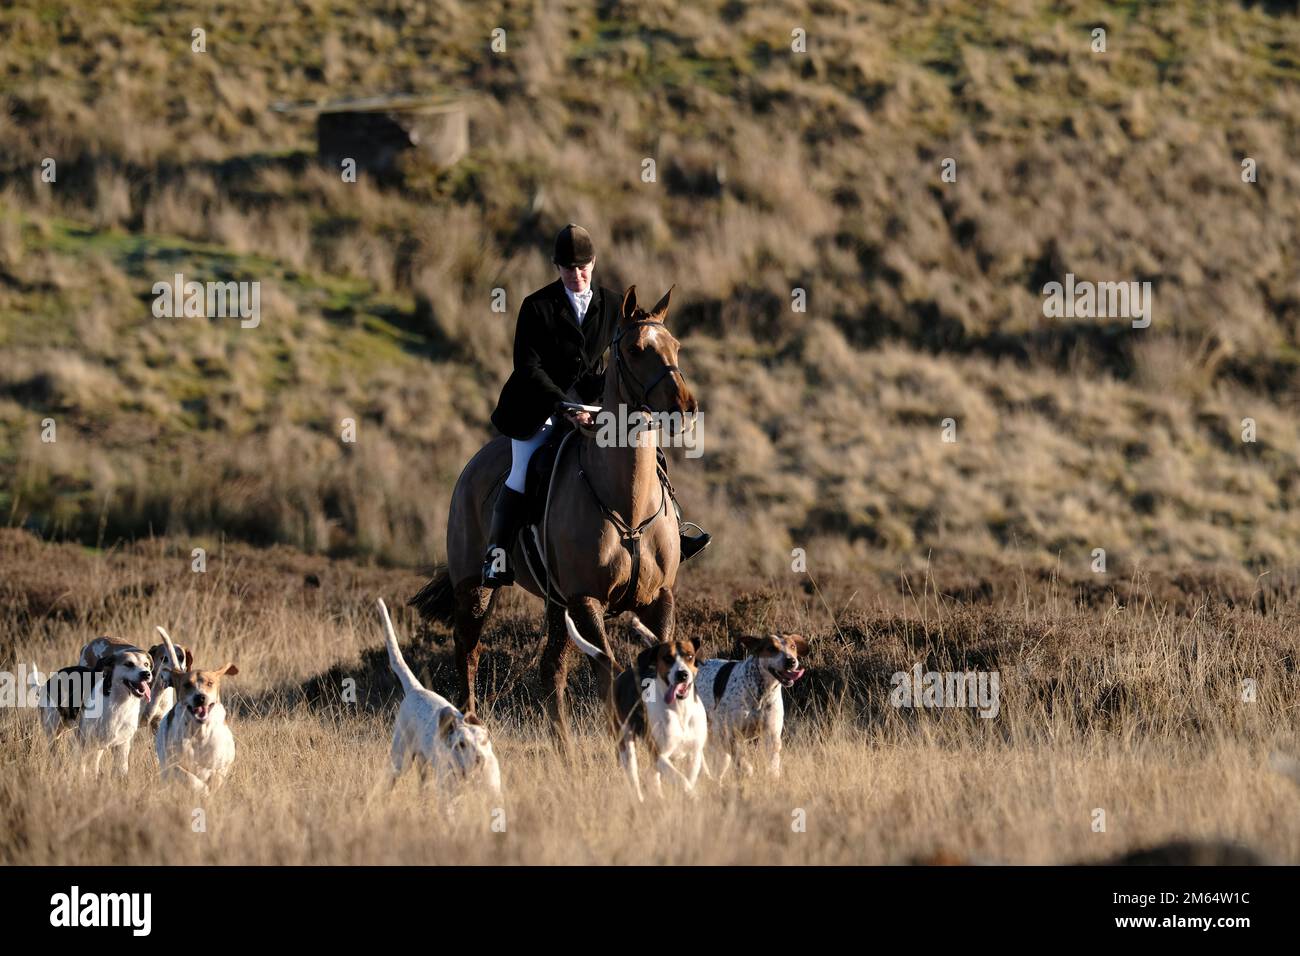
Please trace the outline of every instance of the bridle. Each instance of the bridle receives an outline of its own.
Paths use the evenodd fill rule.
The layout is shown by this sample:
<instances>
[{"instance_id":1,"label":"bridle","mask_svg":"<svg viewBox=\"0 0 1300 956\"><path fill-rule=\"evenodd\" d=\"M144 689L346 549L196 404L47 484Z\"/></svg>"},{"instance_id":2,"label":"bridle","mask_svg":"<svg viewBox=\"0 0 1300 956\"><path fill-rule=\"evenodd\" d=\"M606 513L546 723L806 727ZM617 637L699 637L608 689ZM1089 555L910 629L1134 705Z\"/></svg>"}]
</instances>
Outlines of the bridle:
<instances>
[{"instance_id":1,"label":"bridle","mask_svg":"<svg viewBox=\"0 0 1300 956\"><path fill-rule=\"evenodd\" d=\"M656 467L661 492L659 506L638 525L633 526L616 511L608 506L597 492L583 464L583 452L587 445L586 441L578 447L578 472L603 515L618 531L621 545L628 551L631 562L630 574L618 596L609 602L609 607L622 607L622 602L635 595L641 562L640 543L642 535L661 515L665 515L672 490L665 471ZM636 407L653 418L655 414L648 404L649 394L666 378L677 372L685 386L684 375L678 366L665 363L660 371L648 385L643 385L631 371L621 348L621 341L627 330L650 326L665 327L663 322L651 319L641 319L620 326L610 343L620 394L626 390L634 400L639 396Z\"/></svg>"},{"instance_id":2,"label":"bridle","mask_svg":"<svg viewBox=\"0 0 1300 956\"><path fill-rule=\"evenodd\" d=\"M682 385L686 385L684 375L678 366L665 363L657 376L647 385L643 386L629 368L620 344L623 335L631 329L647 326L665 327L663 321L644 319L622 325L613 337L611 344L620 385L626 388L625 379L630 381L640 394L636 406L638 410L653 414L653 410L648 405L648 396L660 382L674 373L681 377ZM630 397L637 398L628 387Z\"/></svg>"}]
</instances>

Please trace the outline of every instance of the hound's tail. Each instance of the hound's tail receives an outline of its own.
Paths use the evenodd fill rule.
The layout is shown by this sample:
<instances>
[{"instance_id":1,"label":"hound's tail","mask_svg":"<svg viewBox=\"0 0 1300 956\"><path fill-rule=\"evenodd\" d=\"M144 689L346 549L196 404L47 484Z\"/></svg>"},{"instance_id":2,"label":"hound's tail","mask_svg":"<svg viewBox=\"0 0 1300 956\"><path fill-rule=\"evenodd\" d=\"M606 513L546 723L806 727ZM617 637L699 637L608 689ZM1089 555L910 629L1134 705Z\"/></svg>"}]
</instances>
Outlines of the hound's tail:
<instances>
[{"instance_id":1,"label":"hound's tail","mask_svg":"<svg viewBox=\"0 0 1300 956\"><path fill-rule=\"evenodd\" d=\"M415 608L424 621L437 621L444 624L452 624L455 607L455 597L447 565L439 565L426 585L409 600L408 605Z\"/></svg>"},{"instance_id":2,"label":"hound's tail","mask_svg":"<svg viewBox=\"0 0 1300 956\"><path fill-rule=\"evenodd\" d=\"M424 689L406 663L401 653L388 610L383 600L379 598L377 602L385 631L387 649L391 668L401 684L405 693L409 693L413 689Z\"/></svg>"},{"instance_id":3,"label":"hound's tail","mask_svg":"<svg viewBox=\"0 0 1300 956\"><path fill-rule=\"evenodd\" d=\"M590 643L581 636L567 610L564 615L566 628L570 638L583 653L607 665L611 663L609 656L601 649Z\"/></svg>"},{"instance_id":4,"label":"hound's tail","mask_svg":"<svg viewBox=\"0 0 1300 956\"><path fill-rule=\"evenodd\" d=\"M184 672L184 668L181 665L178 654L174 644L167 631L161 626L156 626L155 629L163 639L170 661L175 672Z\"/></svg>"}]
</instances>

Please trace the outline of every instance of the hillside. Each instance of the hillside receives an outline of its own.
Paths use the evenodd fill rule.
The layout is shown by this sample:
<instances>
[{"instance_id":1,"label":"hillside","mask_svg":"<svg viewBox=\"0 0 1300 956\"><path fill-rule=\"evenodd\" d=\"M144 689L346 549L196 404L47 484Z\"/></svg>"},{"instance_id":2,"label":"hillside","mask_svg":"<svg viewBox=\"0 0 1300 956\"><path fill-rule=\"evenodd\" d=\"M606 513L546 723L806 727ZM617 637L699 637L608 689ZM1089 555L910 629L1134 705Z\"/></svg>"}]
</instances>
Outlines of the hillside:
<instances>
[{"instance_id":1,"label":"hillside","mask_svg":"<svg viewBox=\"0 0 1300 956\"><path fill-rule=\"evenodd\" d=\"M549 238L564 221L584 222L597 238L599 283L660 291L675 282L673 325L683 338L682 363L703 403L705 454L673 468L687 512L726 542L699 560L729 570L788 568L790 547L807 547L810 568L916 568L930 561L1087 570L1093 548L1106 548L1110 572L1206 562L1257 575L1291 563L1300 539L1296 402L1300 371L1300 172L1293 162L1300 105L1300 21L1272 5L1003 2L994 15L971 3L663 4L573 3L577 15L532 4L389 2L371 14L317 0L222 5L217 13L109 0L93 6L19 3L0 12L0 442L0 510L6 523L91 544L156 535L238 539L409 566L440 558L447 501L458 468L490 433L487 417L509 368L510 339L520 299L549 278ZM401 184L349 183L315 163L312 124L271 104L397 91L463 96L471 111L471 153L451 170L409 167ZM261 282L262 322L154 318L150 288L174 275ZM1153 322L1044 318L1042 286L1069 273L1094 281L1151 281ZM190 51L195 23L207 29L207 53ZM354 445L338 440L343 418L359 423ZM1091 52L1093 27L1107 29L1107 53ZM790 51L793 28L807 30L807 54ZM957 182L941 182L940 162L957 159ZM489 308L496 287L507 290L508 314ZM488 49L496 27L506 29L507 53ZM57 182L40 181L44 158L57 160ZM793 289L807 290L807 313L791 311ZM1258 182L1242 182L1242 159L1256 160ZM941 441L943 419L957 421L957 443ZM45 417L57 421L57 442L40 440ZM657 181L642 182L643 159L656 160ZM1244 418L1255 420L1257 441L1242 442Z\"/></svg>"}]
</instances>

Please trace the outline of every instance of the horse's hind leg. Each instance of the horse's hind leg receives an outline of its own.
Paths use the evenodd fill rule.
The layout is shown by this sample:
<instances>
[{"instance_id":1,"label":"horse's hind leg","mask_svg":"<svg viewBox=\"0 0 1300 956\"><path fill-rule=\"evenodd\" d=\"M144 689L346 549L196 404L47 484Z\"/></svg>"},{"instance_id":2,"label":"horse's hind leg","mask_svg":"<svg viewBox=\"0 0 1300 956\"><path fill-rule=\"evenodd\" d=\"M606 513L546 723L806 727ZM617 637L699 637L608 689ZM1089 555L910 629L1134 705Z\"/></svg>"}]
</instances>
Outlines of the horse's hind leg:
<instances>
[{"instance_id":1,"label":"horse's hind leg","mask_svg":"<svg viewBox=\"0 0 1300 956\"><path fill-rule=\"evenodd\" d=\"M481 633L495 603L496 591L482 586L473 579L457 587L455 597L454 625L455 657L458 677L459 705L464 713L474 712L476 706L475 683Z\"/></svg>"},{"instance_id":2,"label":"horse's hind leg","mask_svg":"<svg viewBox=\"0 0 1300 956\"><path fill-rule=\"evenodd\" d=\"M636 608L636 616L663 642L672 640L675 623L675 610L674 597L671 589L665 587L660 589L655 599L649 603Z\"/></svg>"}]
</instances>

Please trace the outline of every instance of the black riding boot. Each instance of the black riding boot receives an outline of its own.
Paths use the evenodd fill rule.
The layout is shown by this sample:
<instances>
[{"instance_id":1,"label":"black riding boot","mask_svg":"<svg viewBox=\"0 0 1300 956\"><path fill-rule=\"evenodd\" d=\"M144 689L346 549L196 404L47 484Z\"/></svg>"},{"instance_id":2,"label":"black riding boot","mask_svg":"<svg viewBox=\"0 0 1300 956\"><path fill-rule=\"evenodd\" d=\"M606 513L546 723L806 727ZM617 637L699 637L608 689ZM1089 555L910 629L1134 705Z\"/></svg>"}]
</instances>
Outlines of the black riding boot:
<instances>
[{"instance_id":1,"label":"black riding boot","mask_svg":"<svg viewBox=\"0 0 1300 956\"><path fill-rule=\"evenodd\" d=\"M689 527L696 529L697 534L687 534L684 530L680 532L680 562L685 561L707 547L711 540L711 534L705 531L693 522L686 522L680 526L684 528Z\"/></svg>"},{"instance_id":2,"label":"black riding boot","mask_svg":"<svg viewBox=\"0 0 1300 956\"><path fill-rule=\"evenodd\" d=\"M486 551L482 571L482 583L484 587L494 588L513 584L515 579L511 566L513 549L518 532L525 516L525 496L503 484L495 503L492 515L488 547Z\"/></svg>"}]
</instances>

